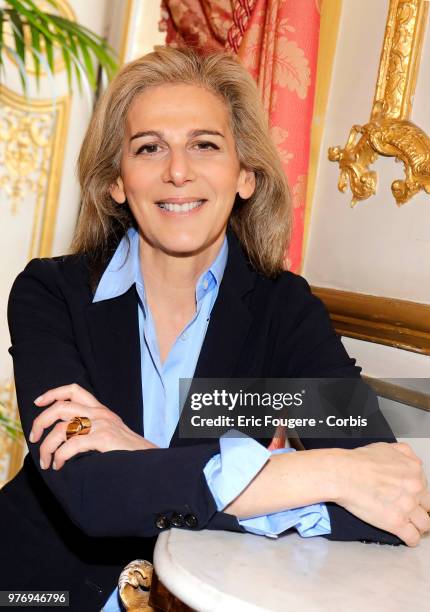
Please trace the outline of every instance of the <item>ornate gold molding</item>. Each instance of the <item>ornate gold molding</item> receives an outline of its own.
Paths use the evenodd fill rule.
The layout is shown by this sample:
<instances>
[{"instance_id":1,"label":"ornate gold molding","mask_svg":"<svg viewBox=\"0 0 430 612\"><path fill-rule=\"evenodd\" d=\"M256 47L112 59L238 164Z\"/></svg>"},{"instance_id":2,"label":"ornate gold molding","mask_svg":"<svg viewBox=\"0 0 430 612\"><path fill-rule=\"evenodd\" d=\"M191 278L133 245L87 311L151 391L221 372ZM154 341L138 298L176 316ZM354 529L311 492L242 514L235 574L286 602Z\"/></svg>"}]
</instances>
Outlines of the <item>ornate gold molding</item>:
<instances>
[{"instance_id":1,"label":"ornate gold molding","mask_svg":"<svg viewBox=\"0 0 430 612\"><path fill-rule=\"evenodd\" d=\"M24 98L4 86L0 86L0 186L2 190L3 220L9 209L13 222L21 223L20 215L24 214L32 216L32 225L29 245L28 258L50 256L57 212L59 192L63 166L64 146L67 135L71 100L70 96L45 100L37 100ZM0 443L0 486L15 475L22 463L24 444L3 440ZM11 417L18 418L13 382L7 385L9 396L7 407ZM7 474L1 471L2 466L5 470L8 463Z\"/></svg>"},{"instance_id":2,"label":"ornate gold molding","mask_svg":"<svg viewBox=\"0 0 430 612\"><path fill-rule=\"evenodd\" d=\"M312 287L312 291L324 302L329 312L334 326L338 334L362 340L386 345L423 354L430 355L430 305L391 298L381 297L338 290L328 288Z\"/></svg>"},{"instance_id":3,"label":"ornate gold molding","mask_svg":"<svg viewBox=\"0 0 430 612\"><path fill-rule=\"evenodd\" d=\"M390 0L388 15L373 106L369 123L362 126L354 125L351 130L345 147L336 146L329 148L328 155L330 161L338 162L340 167L339 190L344 192L349 184L353 195L351 206L355 205L357 201L366 199L376 193L377 173L369 168L380 155L396 158L404 163L405 180L395 180L392 185L392 192L398 205L404 204L421 189L430 194L430 140L423 130L409 120L423 42L429 2L425 0Z\"/></svg>"},{"instance_id":4,"label":"ornate gold molding","mask_svg":"<svg viewBox=\"0 0 430 612\"><path fill-rule=\"evenodd\" d=\"M20 207L24 206L23 198L31 194L34 198L34 212L32 234L28 258L38 256L42 257L50 255L55 224L64 151L64 143L66 139L70 108L70 96L49 100L28 100L5 87L0 85L0 185L9 202L11 214L16 215Z\"/></svg>"}]
</instances>

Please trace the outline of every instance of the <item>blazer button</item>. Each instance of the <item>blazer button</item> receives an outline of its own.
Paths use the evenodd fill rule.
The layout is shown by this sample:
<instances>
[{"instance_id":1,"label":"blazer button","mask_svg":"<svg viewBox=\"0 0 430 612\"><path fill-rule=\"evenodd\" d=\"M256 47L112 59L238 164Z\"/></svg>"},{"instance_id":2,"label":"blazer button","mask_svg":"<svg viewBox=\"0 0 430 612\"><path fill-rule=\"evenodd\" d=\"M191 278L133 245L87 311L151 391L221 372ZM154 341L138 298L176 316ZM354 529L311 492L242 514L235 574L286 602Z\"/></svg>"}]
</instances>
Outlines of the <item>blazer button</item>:
<instances>
[{"instance_id":1,"label":"blazer button","mask_svg":"<svg viewBox=\"0 0 430 612\"><path fill-rule=\"evenodd\" d=\"M178 513L173 513L172 517L171 518L171 525L175 527L182 527L184 524L184 517L182 514Z\"/></svg>"},{"instance_id":2,"label":"blazer button","mask_svg":"<svg viewBox=\"0 0 430 612\"><path fill-rule=\"evenodd\" d=\"M193 514L186 514L184 518L185 525L190 528L194 528L198 525L198 521L197 517Z\"/></svg>"},{"instance_id":3,"label":"blazer button","mask_svg":"<svg viewBox=\"0 0 430 612\"><path fill-rule=\"evenodd\" d=\"M164 529L169 527L170 526L170 522L167 516L165 515L159 515L156 520L155 523L157 528L160 529Z\"/></svg>"}]
</instances>

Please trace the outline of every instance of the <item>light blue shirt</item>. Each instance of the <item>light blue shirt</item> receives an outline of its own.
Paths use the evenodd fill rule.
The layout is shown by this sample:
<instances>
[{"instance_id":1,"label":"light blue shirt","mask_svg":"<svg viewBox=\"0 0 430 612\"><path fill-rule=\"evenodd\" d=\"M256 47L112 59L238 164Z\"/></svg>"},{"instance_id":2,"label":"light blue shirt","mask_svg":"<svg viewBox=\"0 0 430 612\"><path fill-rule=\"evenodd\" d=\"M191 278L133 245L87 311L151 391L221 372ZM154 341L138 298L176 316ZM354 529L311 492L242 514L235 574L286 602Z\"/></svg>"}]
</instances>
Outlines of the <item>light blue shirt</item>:
<instances>
[{"instance_id":1,"label":"light blue shirt","mask_svg":"<svg viewBox=\"0 0 430 612\"><path fill-rule=\"evenodd\" d=\"M146 298L139 257L139 233L132 227L128 230L129 246L124 236L98 284L93 302L115 298L126 292L135 283L138 297L138 314L141 356L141 371L143 406L143 425L145 438L163 448L168 447L179 420L181 408L179 400L179 379L193 377L214 304L216 300L228 257L228 245L225 239L215 261L199 278L196 285L196 313L176 339L165 361L161 364L154 321ZM229 503L242 492L270 458L271 452L251 438L232 432L220 438L220 452L210 459L203 470L218 510L222 511ZM330 533L330 522L325 503L238 521L249 532L274 538L293 526L305 537ZM103 609L106 612L117 612L119 608L117 591L114 591ZM293 452L292 448L272 452Z\"/></svg>"},{"instance_id":2,"label":"light blue shirt","mask_svg":"<svg viewBox=\"0 0 430 612\"><path fill-rule=\"evenodd\" d=\"M209 269L199 277L196 287L196 313L176 339L167 358L161 364L154 321L146 297L139 259L139 234L132 227L128 232L130 243L130 251L125 237L120 243L98 285L93 301L96 302L117 297L128 291L135 283L138 297L138 314L141 356L141 372L143 407L143 426L145 438L162 448L168 448L180 415L179 394L179 378L192 379L208 324L212 308L215 302L226 264L228 252L227 242L225 239L217 257Z\"/></svg>"}]
</instances>

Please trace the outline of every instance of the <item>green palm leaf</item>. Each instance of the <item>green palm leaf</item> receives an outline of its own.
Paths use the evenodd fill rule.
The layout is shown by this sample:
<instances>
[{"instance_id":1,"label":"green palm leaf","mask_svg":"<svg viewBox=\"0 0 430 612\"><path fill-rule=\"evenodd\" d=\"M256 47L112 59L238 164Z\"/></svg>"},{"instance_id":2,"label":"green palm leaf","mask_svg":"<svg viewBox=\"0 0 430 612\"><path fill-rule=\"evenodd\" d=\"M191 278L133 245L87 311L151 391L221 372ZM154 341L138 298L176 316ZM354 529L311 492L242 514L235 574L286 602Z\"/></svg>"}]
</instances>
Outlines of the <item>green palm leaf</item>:
<instances>
[{"instance_id":1,"label":"green palm leaf","mask_svg":"<svg viewBox=\"0 0 430 612\"><path fill-rule=\"evenodd\" d=\"M40 62L39 55L41 54L40 37L40 31L36 28L31 28L32 53L33 60L34 66L35 74L37 85L39 85L41 68L40 67Z\"/></svg>"},{"instance_id":2,"label":"green palm leaf","mask_svg":"<svg viewBox=\"0 0 430 612\"><path fill-rule=\"evenodd\" d=\"M6 10L5 12L9 17L12 29L15 46L15 52L18 57L19 74L23 88L26 89L25 68L25 62L26 60L25 53L24 32L23 25L20 14L15 10Z\"/></svg>"},{"instance_id":3,"label":"green palm leaf","mask_svg":"<svg viewBox=\"0 0 430 612\"><path fill-rule=\"evenodd\" d=\"M90 49L110 77L114 74L117 69L117 64L114 58L114 51L104 40L88 30L83 26L77 24L57 15L49 15L53 23L57 25L59 31L65 30L74 35L81 47L85 47Z\"/></svg>"},{"instance_id":4,"label":"green palm leaf","mask_svg":"<svg viewBox=\"0 0 430 612\"><path fill-rule=\"evenodd\" d=\"M8 10L7 13L8 14L12 24L14 40L17 54L21 59L25 66L25 54L24 33L23 24L21 19L21 15L15 10Z\"/></svg>"},{"instance_id":5,"label":"green palm leaf","mask_svg":"<svg viewBox=\"0 0 430 612\"><path fill-rule=\"evenodd\" d=\"M78 57L78 51L74 37L73 33L67 32L68 36L69 46L72 52L73 57ZM79 91L81 91L81 72L80 65L75 62L74 63L75 71L77 83L78 83Z\"/></svg>"},{"instance_id":6,"label":"green palm leaf","mask_svg":"<svg viewBox=\"0 0 430 612\"><path fill-rule=\"evenodd\" d=\"M52 74L54 71L54 54L52 38L44 33L42 35L44 41L46 58L48 62L49 68Z\"/></svg>"},{"instance_id":7,"label":"green palm leaf","mask_svg":"<svg viewBox=\"0 0 430 612\"><path fill-rule=\"evenodd\" d=\"M72 90L72 78L71 59L70 54L67 48L66 47L62 47L62 55L66 69L68 86L69 91Z\"/></svg>"},{"instance_id":8,"label":"green palm leaf","mask_svg":"<svg viewBox=\"0 0 430 612\"><path fill-rule=\"evenodd\" d=\"M114 51L104 40L87 28L58 15L43 12L37 6L33 0L5 0L5 4L12 8L0 9L0 68L2 64L2 54L4 47L2 23L9 22L13 35L15 48L12 54L17 61L23 88L26 92L27 84L25 72L26 52L32 55L37 85L39 85L41 70L41 60L45 59L52 77L54 70L54 47L60 48L66 71L69 91L72 91L72 68L74 67L78 87L81 92L82 76L94 91L97 86L98 64L105 72L110 80L118 68ZM53 8L59 8L55 0L47 0Z\"/></svg>"}]
</instances>

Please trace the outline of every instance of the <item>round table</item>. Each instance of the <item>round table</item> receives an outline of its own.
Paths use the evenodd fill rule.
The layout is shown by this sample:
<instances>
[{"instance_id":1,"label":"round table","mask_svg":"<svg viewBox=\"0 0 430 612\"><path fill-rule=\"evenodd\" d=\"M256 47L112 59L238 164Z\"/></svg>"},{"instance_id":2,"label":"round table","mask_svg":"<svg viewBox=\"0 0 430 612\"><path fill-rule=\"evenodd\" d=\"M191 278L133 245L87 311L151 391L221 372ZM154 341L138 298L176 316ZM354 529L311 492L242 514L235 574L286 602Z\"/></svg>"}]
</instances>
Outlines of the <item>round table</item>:
<instances>
[{"instance_id":1,"label":"round table","mask_svg":"<svg viewBox=\"0 0 430 612\"><path fill-rule=\"evenodd\" d=\"M352 542L331 542L321 537L305 539L293 532L275 540L248 534L218 531L204 531L194 532L172 529L159 535L154 554L154 567L162 583L177 597L190 607L198 611L251 612L266 610L274 611L339 612L403 612L407 610L422 612L430 610L430 537L425 536L417 548L400 547Z\"/></svg>"}]
</instances>

